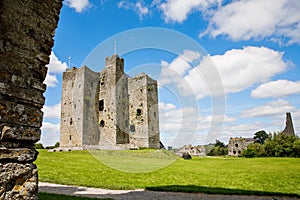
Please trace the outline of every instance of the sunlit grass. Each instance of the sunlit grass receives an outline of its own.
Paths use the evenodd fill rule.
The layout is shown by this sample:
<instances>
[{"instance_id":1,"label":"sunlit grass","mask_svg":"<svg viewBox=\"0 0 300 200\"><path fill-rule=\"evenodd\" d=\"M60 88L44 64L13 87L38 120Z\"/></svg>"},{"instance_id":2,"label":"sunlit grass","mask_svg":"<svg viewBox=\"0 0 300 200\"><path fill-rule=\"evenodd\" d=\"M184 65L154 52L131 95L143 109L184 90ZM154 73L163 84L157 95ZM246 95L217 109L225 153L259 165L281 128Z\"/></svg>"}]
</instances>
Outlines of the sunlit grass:
<instances>
[{"instance_id":1,"label":"sunlit grass","mask_svg":"<svg viewBox=\"0 0 300 200\"><path fill-rule=\"evenodd\" d=\"M148 173L128 173L108 167L95 158L89 151L83 151L61 152L50 153L42 149L36 162L39 170L39 180L47 182L71 185L76 185L114 189L125 189L144 188L154 190L179 191L192 192L218 193L233 194L261 194L300 195L300 158L233 158L229 157L215 158L208 157L194 158L191 160L184 160L180 158L164 168ZM117 154L114 159L114 163L131 166L133 163L124 155ZM141 153L146 155L146 151L131 153ZM155 162L159 162L158 158ZM98 156L102 155L99 152Z\"/></svg>"}]
</instances>

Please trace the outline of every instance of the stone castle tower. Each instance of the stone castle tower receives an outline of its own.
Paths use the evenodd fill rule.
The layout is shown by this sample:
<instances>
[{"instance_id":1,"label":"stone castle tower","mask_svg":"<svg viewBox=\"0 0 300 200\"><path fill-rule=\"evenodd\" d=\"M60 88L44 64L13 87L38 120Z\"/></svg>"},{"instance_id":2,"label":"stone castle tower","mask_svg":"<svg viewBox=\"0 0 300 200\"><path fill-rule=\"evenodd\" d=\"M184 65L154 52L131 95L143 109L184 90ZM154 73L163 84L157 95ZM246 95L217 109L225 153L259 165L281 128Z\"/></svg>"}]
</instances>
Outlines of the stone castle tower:
<instances>
[{"instance_id":1,"label":"stone castle tower","mask_svg":"<svg viewBox=\"0 0 300 200\"><path fill-rule=\"evenodd\" d=\"M119 55L113 55L106 58L105 67L100 73L94 72L85 66L78 68L67 69L63 74L61 113L60 144L61 148L85 148L108 149L126 149L142 147L153 148L160 148L159 126L157 81L152 79L147 75L143 73L132 78L124 73L124 59L117 56Z\"/></svg>"}]
</instances>

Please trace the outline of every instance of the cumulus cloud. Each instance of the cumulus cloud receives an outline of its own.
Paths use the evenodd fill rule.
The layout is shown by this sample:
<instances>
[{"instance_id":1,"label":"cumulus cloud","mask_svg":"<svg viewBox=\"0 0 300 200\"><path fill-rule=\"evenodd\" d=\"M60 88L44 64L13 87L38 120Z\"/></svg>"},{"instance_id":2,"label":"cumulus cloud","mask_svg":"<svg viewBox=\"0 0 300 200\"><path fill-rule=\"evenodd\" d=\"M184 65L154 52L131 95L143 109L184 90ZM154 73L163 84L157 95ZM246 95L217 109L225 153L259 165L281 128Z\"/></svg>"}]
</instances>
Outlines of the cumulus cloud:
<instances>
[{"instance_id":1,"label":"cumulus cloud","mask_svg":"<svg viewBox=\"0 0 300 200\"><path fill-rule=\"evenodd\" d=\"M148 8L143 1L138 1L135 3L125 0L118 2L118 7L121 8L128 10L132 10L138 14L140 18L141 19L148 14L149 14L149 10Z\"/></svg>"},{"instance_id":2,"label":"cumulus cloud","mask_svg":"<svg viewBox=\"0 0 300 200\"><path fill-rule=\"evenodd\" d=\"M47 73L47 75L44 81L44 82L47 86L48 87L55 87L59 82L57 79L57 78L55 74L51 74Z\"/></svg>"},{"instance_id":3,"label":"cumulus cloud","mask_svg":"<svg viewBox=\"0 0 300 200\"><path fill-rule=\"evenodd\" d=\"M54 52L51 52L50 57L50 61L48 65L45 66L49 68L48 69L47 75L44 82L48 87L55 87L59 82L56 76L56 74L58 74L64 72L67 68L67 64L64 62L60 61L57 57Z\"/></svg>"},{"instance_id":4,"label":"cumulus cloud","mask_svg":"<svg viewBox=\"0 0 300 200\"><path fill-rule=\"evenodd\" d=\"M220 4L221 0L194 0L190 1L184 0L167 0L166 2L162 3L159 7L162 11L164 16L164 20L167 22L178 22L180 23L187 19L188 15L192 13L194 11L203 11L212 6L216 4Z\"/></svg>"},{"instance_id":5,"label":"cumulus cloud","mask_svg":"<svg viewBox=\"0 0 300 200\"><path fill-rule=\"evenodd\" d=\"M259 98L276 97L281 97L290 95L295 94L300 94L300 81L296 82L287 80L275 80L277 81L273 81L265 83L259 86L253 90L251 92L251 96L255 98Z\"/></svg>"},{"instance_id":6,"label":"cumulus cloud","mask_svg":"<svg viewBox=\"0 0 300 200\"><path fill-rule=\"evenodd\" d=\"M45 146L53 146L55 143L60 141L60 126L59 124L55 124L47 122L43 122L41 129L42 135L41 133L41 138L40 142Z\"/></svg>"},{"instance_id":7,"label":"cumulus cloud","mask_svg":"<svg viewBox=\"0 0 300 200\"><path fill-rule=\"evenodd\" d=\"M59 103L53 106L47 106L45 105L42 109L42 110L44 113L44 118L52 118L56 119L54 118L59 119L60 117L61 107L61 103Z\"/></svg>"},{"instance_id":8,"label":"cumulus cloud","mask_svg":"<svg viewBox=\"0 0 300 200\"><path fill-rule=\"evenodd\" d=\"M190 50L184 50L184 52L169 63L163 60L161 62L162 70L161 75L159 78L159 83L162 84L167 84L177 82L181 81L180 80L192 67L191 63L199 59L201 55L199 54L201 53Z\"/></svg>"},{"instance_id":9,"label":"cumulus cloud","mask_svg":"<svg viewBox=\"0 0 300 200\"><path fill-rule=\"evenodd\" d=\"M182 96L194 95L198 100L213 94L219 95L224 93L224 88L226 93L236 93L248 88L255 84L265 82L269 80L274 76L286 70L289 65L283 59L283 53L264 47L258 47L248 46L241 49L235 49L229 50L222 55L204 56L200 62L200 63L193 68L189 63L199 59L200 55L196 52L186 51L183 55L187 53L195 56L190 56L189 59L182 59L181 55L173 60L169 65L167 62L162 62L163 67L161 76L158 83L165 84L175 83L179 90Z\"/></svg>"},{"instance_id":10,"label":"cumulus cloud","mask_svg":"<svg viewBox=\"0 0 300 200\"><path fill-rule=\"evenodd\" d=\"M253 84L268 81L272 77L286 70L288 65L283 59L283 53L264 47L258 47L248 46L241 49L233 49L226 52L222 55L211 56L211 60L215 65L220 75L224 85L226 92L238 92L243 90L253 85Z\"/></svg>"},{"instance_id":11,"label":"cumulus cloud","mask_svg":"<svg viewBox=\"0 0 300 200\"><path fill-rule=\"evenodd\" d=\"M80 13L89 8L90 6L89 0L66 0L64 1L66 5L74 9L75 9L76 12Z\"/></svg>"},{"instance_id":12,"label":"cumulus cloud","mask_svg":"<svg viewBox=\"0 0 300 200\"><path fill-rule=\"evenodd\" d=\"M238 40L261 39L269 37L273 40L282 42L282 39L289 43L296 43L300 44L300 34L299 36L300 28L300 2L297 0L280 0L272 1L250 0L245 0L241 1L234 1L214 11L209 19L209 26L205 32L199 35L201 36L208 34L214 37L221 35L225 35L234 40Z\"/></svg>"},{"instance_id":13,"label":"cumulus cloud","mask_svg":"<svg viewBox=\"0 0 300 200\"><path fill-rule=\"evenodd\" d=\"M285 100L279 99L280 100L273 101L261 106L258 106L251 109L246 110L241 113L241 117L246 118L262 117L278 115L283 115L287 112L291 112L296 110L296 108L289 102Z\"/></svg>"},{"instance_id":14,"label":"cumulus cloud","mask_svg":"<svg viewBox=\"0 0 300 200\"><path fill-rule=\"evenodd\" d=\"M171 103L159 102L160 124L160 130L162 134L161 138L164 142L168 144L172 143L172 146L181 146L185 144L190 144L195 143L200 144L215 141L220 134L221 130L221 126L225 123L231 123L236 121L237 119L233 117L225 115L218 115L210 116L212 115L205 116L201 116L199 109L191 107L192 106L178 107Z\"/></svg>"}]
</instances>

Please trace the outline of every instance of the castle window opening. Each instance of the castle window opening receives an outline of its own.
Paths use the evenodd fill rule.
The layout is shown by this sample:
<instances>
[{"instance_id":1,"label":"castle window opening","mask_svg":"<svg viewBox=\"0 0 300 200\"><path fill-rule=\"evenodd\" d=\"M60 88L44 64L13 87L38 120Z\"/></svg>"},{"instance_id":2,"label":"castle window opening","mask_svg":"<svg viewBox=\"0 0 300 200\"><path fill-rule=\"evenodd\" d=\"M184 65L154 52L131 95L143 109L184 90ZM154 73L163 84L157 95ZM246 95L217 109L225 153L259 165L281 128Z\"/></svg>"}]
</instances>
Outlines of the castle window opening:
<instances>
[{"instance_id":1,"label":"castle window opening","mask_svg":"<svg viewBox=\"0 0 300 200\"><path fill-rule=\"evenodd\" d=\"M152 113L154 114L154 117L156 117L156 112Z\"/></svg>"},{"instance_id":2,"label":"castle window opening","mask_svg":"<svg viewBox=\"0 0 300 200\"><path fill-rule=\"evenodd\" d=\"M233 151L234 154L236 154L236 151Z\"/></svg>"},{"instance_id":3,"label":"castle window opening","mask_svg":"<svg viewBox=\"0 0 300 200\"><path fill-rule=\"evenodd\" d=\"M104 100L103 99L99 101L99 111L103 111L104 109Z\"/></svg>"},{"instance_id":4,"label":"castle window opening","mask_svg":"<svg viewBox=\"0 0 300 200\"><path fill-rule=\"evenodd\" d=\"M72 118L70 118L70 125L74 124L73 123Z\"/></svg>"},{"instance_id":5,"label":"castle window opening","mask_svg":"<svg viewBox=\"0 0 300 200\"><path fill-rule=\"evenodd\" d=\"M130 125L130 132L135 132L135 125Z\"/></svg>"},{"instance_id":6,"label":"castle window opening","mask_svg":"<svg viewBox=\"0 0 300 200\"><path fill-rule=\"evenodd\" d=\"M235 144L235 147L238 147L238 144Z\"/></svg>"},{"instance_id":7,"label":"castle window opening","mask_svg":"<svg viewBox=\"0 0 300 200\"><path fill-rule=\"evenodd\" d=\"M141 103L140 106L141 108L143 105L143 103Z\"/></svg>"},{"instance_id":8,"label":"castle window opening","mask_svg":"<svg viewBox=\"0 0 300 200\"><path fill-rule=\"evenodd\" d=\"M105 125L105 124L104 120L101 120L100 123L100 127L104 127Z\"/></svg>"},{"instance_id":9,"label":"castle window opening","mask_svg":"<svg viewBox=\"0 0 300 200\"><path fill-rule=\"evenodd\" d=\"M72 137L73 136L69 135L69 139L71 142Z\"/></svg>"},{"instance_id":10,"label":"castle window opening","mask_svg":"<svg viewBox=\"0 0 300 200\"><path fill-rule=\"evenodd\" d=\"M142 113L141 109L137 109L136 116L141 116L141 111Z\"/></svg>"},{"instance_id":11,"label":"castle window opening","mask_svg":"<svg viewBox=\"0 0 300 200\"><path fill-rule=\"evenodd\" d=\"M74 109L76 109L76 104L74 104Z\"/></svg>"},{"instance_id":12,"label":"castle window opening","mask_svg":"<svg viewBox=\"0 0 300 200\"><path fill-rule=\"evenodd\" d=\"M238 154L241 154L241 151L239 149Z\"/></svg>"}]
</instances>

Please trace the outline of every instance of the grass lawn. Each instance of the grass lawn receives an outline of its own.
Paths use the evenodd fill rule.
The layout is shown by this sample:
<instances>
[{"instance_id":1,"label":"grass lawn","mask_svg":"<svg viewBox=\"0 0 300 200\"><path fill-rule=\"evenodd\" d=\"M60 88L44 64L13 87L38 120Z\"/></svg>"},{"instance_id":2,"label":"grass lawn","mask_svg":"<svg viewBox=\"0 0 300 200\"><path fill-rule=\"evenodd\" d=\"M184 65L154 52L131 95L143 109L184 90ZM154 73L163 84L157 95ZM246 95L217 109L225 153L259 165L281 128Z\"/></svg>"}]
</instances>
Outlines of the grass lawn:
<instances>
[{"instance_id":1,"label":"grass lawn","mask_svg":"<svg viewBox=\"0 0 300 200\"><path fill-rule=\"evenodd\" d=\"M112 168L105 165L97 159L88 151L82 151L60 152L50 153L45 150L39 150L40 154L35 162L38 167L40 181L63 184L105 188L110 189L128 189L143 188L151 190L170 191L197 192L224 194L247 194L270 195L283 195L300 196L300 158L252 158L208 157L194 158L190 160L177 159L172 161L168 166L148 173L129 173L123 168L116 170L120 165L127 165L126 169L131 165L135 169L141 170L140 165L145 167L145 163L135 160L125 163L130 159L125 155L116 157L112 151L112 157L105 159L109 165L113 162ZM138 156L142 157L149 152L145 151L140 151ZM95 153L98 157L104 153L103 152ZM132 154L128 150L127 154ZM163 163L165 159L161 158ZM119 162L122 164L115 165ZM155 163L160 161L155 160Z\"/></svg>"}]
</instances>

